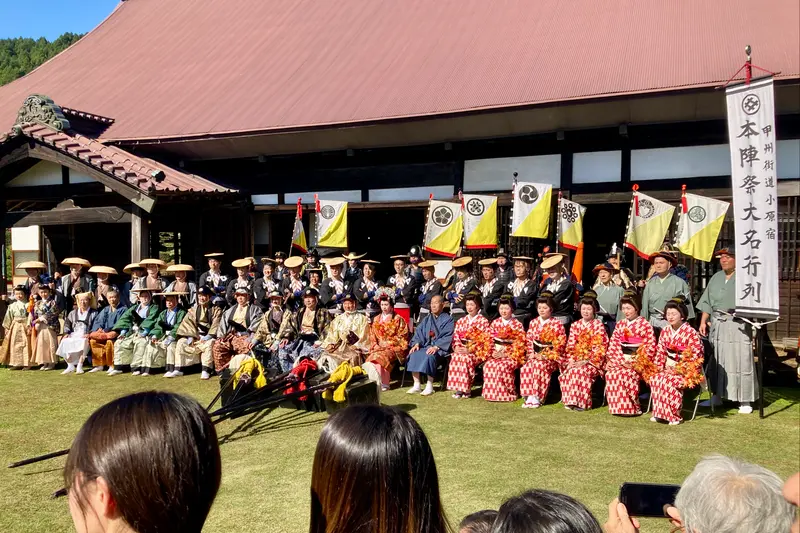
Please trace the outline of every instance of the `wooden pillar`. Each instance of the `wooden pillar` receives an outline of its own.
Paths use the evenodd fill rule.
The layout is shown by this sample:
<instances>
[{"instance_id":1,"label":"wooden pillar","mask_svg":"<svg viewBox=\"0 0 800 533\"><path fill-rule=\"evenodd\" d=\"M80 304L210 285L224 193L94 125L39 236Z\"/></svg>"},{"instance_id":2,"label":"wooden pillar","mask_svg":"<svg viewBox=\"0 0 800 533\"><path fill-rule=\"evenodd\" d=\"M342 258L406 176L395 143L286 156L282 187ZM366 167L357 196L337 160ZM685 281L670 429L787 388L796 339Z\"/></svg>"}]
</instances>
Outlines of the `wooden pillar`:
<instances>
[{"instance_id":1,"label":"wooden pillar","mask_svg":"<svg viewBox=\"0 0 800 533\"><path fill-rule=\"evenodd\" d=\"M133 206L131 214L131 262L136 262L149 256L149 230L148 221L146 217L146 213L139 207Z\"/></svg>"},{"instance_id":2,"label":"wooden pillar","mask_svg":"<svg viewBox=\"0 0 800 533\"><path fill-rule=\"evenodd\" d=\"M7 248L6 243L6 233L7 229L5 225L6 205L5 201L0 201L0 240L0 266L0 296L6 296L8 280L6 276L6 271L9 266L6 259Z\"/></svg>"}]
</instances>

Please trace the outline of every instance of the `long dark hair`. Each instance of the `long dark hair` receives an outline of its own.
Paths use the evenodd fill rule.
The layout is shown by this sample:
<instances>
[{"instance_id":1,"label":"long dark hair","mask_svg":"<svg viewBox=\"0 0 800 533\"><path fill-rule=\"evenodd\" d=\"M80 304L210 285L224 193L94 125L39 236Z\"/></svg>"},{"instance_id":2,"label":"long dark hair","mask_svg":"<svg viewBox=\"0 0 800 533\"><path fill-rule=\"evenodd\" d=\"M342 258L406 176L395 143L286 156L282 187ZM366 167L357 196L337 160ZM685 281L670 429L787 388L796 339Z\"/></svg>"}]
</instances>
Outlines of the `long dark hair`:
<instances>
[{"instance_id":1,"label":"long dark hair","mask_svg":"<svg viewBox=\"0 0 800 533\"><path fill-rule=\"evenodd\" d=\"M533 489L508 500L500 507L498 516L493 526L492 533L602 533L601 527L595 518L585 506L569 496L549 491Z\"/></svg>"},{"instance_id":2,"label":"long dark hair","mask_svg":"<svg viewBox=\"0 0 800 533\"><path fill-rule=\"evenodd\" d=\"M425 434L415 420L408 414L395 408L372 405L355 405L338 412L331 417L324 427L316 449L312 473L310 533L445 533L449 531L440 501L438 477L432 452Z\"/></svg>"},{"instance_id":3,"label":"long dark hair","mask_svg":"<svg viewBox=\"0 0 800 533\"><path fill-rule=\"evenodd\" d=\"M85 511L87 503L84 491L87 483L102 477L107 484L119 515L137 533L183 532L190 533L200 532L219 488L221 476L221 464L216 431L206 411L194 400L171 393L150 391L125 396L100 407L83 425L72 445L64 470L65 487L73 493L80 508Z\"/></svg>"}]
</instances>

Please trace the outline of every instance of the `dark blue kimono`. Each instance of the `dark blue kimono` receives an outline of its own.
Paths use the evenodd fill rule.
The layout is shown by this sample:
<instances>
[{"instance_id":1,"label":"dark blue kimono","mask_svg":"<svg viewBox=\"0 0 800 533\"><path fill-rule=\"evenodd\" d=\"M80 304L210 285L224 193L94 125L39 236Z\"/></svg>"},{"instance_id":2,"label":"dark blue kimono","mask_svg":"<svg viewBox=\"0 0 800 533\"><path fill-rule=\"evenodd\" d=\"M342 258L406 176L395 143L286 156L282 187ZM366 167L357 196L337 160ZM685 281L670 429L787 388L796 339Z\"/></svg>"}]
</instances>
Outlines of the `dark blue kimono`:
<instances>
[{"instance_id":1,"label":"dark blue kimono","mask_svg":"<svg viewBox=\"0 0 800 533\"><path fill-rule=\"evenodd\" d=\"M409 354L407 367L407 371L423 373L430 376L435 376L437 364L437 357L444 357L450 352L454 330L454 322L450 314L442 313L436 318L432 313L425 316L417 326L410 345L419 345L419 349ZM429 355L425 352L429 346L436 346L438 350L435 355Z\"/></svg>"}]
</instances>

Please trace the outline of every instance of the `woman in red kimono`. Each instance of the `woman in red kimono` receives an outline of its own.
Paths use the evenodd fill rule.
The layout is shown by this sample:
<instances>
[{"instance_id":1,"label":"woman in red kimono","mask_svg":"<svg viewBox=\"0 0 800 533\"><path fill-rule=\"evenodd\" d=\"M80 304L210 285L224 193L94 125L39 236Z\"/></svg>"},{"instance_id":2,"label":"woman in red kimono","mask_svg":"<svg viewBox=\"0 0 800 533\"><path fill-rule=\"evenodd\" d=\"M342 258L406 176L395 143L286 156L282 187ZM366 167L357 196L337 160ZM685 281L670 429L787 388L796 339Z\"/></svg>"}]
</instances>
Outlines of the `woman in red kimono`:
<instances>
[{"instance_id":1,"label":"woman in red kimono","mask_svg":"<svg viewBox=\"0 0 800 533\"><path fill-rule=\"evenodd\" d=\"M656 342L653 328L647 320L639 315L640 305L637 295L633 292L626 291L620 301L620 305L624 318L617 323L609 343L606 367L606 395L610 414L624 416L637 416L642 414L639 399L640 381L652 373Z\"/></svg>"},{"instance_id":2,"label":"woman in red kimono","mask_svg":"<svg viewBox=\"0 0 800 533\"><path fill-rule=\"evenodd\" d=\"M453 349L448 371L447 389L455 392L451 395L456 399L469 398L471 394L471 389L475 376L475 369L485 358L487 349L491 345L487 342L490 338L490 325L488 320L480 313L482 306L480 294L471 292L464 298L466 314L456 322L452 343Z\"/></svg>"},{"instance_id":3,"label":"woman in red kimono","mask_svg":"<svg viewBox=\"0 0 800 533\"><path fill-rule=\"evenodd\" d=\"M566 348L567 358L566 366L559 377L559 381L562 393L562 402L567 409L578 411L583 411L592 407L591 391L592 385L604 368L608 338L603 322L596 318L596 314L599 309L599 305L594 291L587 291L580 302L580 312L582 319L572 323Z\"/></svg>"},{"instance_id":4,"label":"woman in red kimono","mask_svg":"<svg viewBox=\"0 0 800 533\"><path fill-rule=\"evenodd\" d=\"M652 422L665 421L672 425L677 425L682 422L681 411L683 400L683 389L693 387L704 381L701 370L704 358L703 346L697 331L685 321L688 315L688 309L682 297L678 297L667 302L663 311L669 326L662 329L656 350L655 363L658 372L649 379L653 408Z\"/></svg>"},{"instance_id":5,"label":"woman in red kimono","mask_svg":"<svg viewBox=\"0 0 800 533\"><path fill-rule=\"evenodd\" d=\"M406 321L399 315L395 313L392 299L389 294L382 294L377 297L380 307L380 313L373 318L370 330L370 351L364 366L369 374L371 369L380 376L381 387L384 392L389 389L391 371L395 362L404 360L408 352L409 331Z\"/></svg>"},{"instance_id":6,"label":"woman in red kimono","mask_svg":"<svg viewBox=\"0 0 800 533\"><path fill-rule=\"evenodd\" d=\"M544 403L550 384L552 373L565 365L564 352L567 339L564 327L558 319L552 317L555 306L552 293L544 291L537 300L537 311L539 316L529 324L527 335L527 346L528 358L527 362L522 368L520 374L520 384L521 394L526 398L522 408L538 408Z\"/></svg>"},{"instance_id":7,"label":"woman in red kimono","mask_svg":"<svg viewBox=\"0 0 800 533\"><path fill-rule=\"evenodd\" d=\"M525 331L523 325L514 315L514 296L510 294L504 294L498 301L498 311L500 316L491 323L490 330L494 343L491 354L484 365L484 375L483 398L488 401L508 402L515 401L518 397L515 386L515 370L525 363L526 354Z\"/></svg>"}]
</instances>

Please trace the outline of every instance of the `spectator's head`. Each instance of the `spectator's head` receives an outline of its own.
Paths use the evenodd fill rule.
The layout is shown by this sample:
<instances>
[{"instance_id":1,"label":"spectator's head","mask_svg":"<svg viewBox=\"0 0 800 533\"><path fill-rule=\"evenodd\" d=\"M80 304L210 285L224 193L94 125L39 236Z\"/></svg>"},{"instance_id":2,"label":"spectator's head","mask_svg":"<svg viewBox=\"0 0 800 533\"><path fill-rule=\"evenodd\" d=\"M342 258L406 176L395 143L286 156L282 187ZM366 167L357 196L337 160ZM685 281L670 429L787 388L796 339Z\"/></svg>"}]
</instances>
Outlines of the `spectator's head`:
<instances>
[{"instance_id":1,"label":"spectator's head","mask_svg":"<svg viewBox=\"0 0 800 533\"><path fill-rule=\"evenodd\" d=\"M69 507L77 531L88 533L129 530L138 533L153 533L165 531L200 532L219 488L221 473L221 464L216 431L206 411L194 400L170 393L153 391L134 394L117 399L95 411L83 426L74 441L64 469L65 485L69 492Z\"/></svg>"},{"instance_id":2,"label":"spectator's head","mask_svg":"<svg viewBox=\"0 0 800 533\"><path fill-rule=\"evenodd\" d=\"M494 510L483 510L469 515L464 518L459 525L458 530L459 533L491 533L493 526L498 515L498 512Z\"/></svg>"},{"instance_id":3,"label":"spectator's head","mask_svg":"<svg viewBox=\"0 0 800 533\"><path fill-rule=\"evenodd\" d=\"M588 509L578 501L566 495L547 491L534 489L508 500L500 507L498 516L491 531L497 533L602 533L600 525Z\"/></svg>"},{"instance_id":4,"label":"spectator's head","mask_svg":"<svg viewBox=\"0 0 800 533\"><path fill-rule=\"evenodd\" d=\"M800 505L800 471L787 480L783 488L783 493L786 500L795 506ZM791 533L800 533L800 517L796 516L792 526Z\"/></svg>"},{"instance_id":5,"label":"spectator's head","mask_svg":"<svg viewBox=\"0 0 800 533\"><path fill-rule=\"evenodd\" d=\"M316 450L313 466L311 486L311 533L440 533L447 531L446 521L441 507L437 472L431 448L421 428L411 416L395 408L372 405L355 405L340 411L331 416L323 429Z\"/></svg>"},{"instance_id":6,"label":"spectator's head","mask_svg":"<svg viewBox=\"0 0 800 533\"><path fill-rule=\"evenodd\" d=\"M685 531L691 533L773 533L789 530L797 508L785 500L782 494L783 482L776 474L760 466L722 456L711 456L700 461L684 482L676 498L675 505L679 511Z\"/></svg>"}]
</instances>

